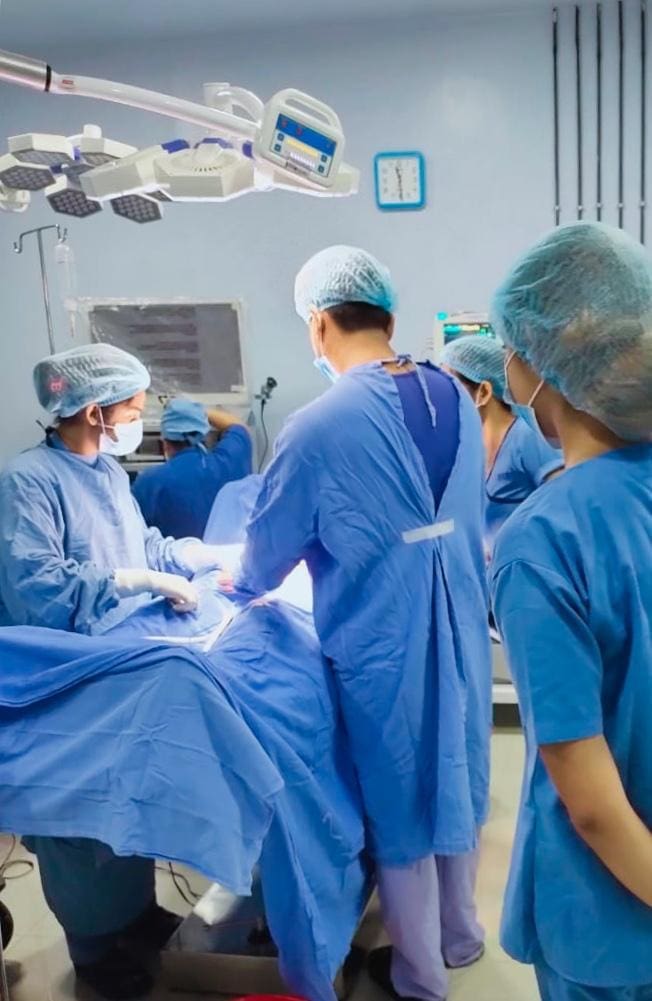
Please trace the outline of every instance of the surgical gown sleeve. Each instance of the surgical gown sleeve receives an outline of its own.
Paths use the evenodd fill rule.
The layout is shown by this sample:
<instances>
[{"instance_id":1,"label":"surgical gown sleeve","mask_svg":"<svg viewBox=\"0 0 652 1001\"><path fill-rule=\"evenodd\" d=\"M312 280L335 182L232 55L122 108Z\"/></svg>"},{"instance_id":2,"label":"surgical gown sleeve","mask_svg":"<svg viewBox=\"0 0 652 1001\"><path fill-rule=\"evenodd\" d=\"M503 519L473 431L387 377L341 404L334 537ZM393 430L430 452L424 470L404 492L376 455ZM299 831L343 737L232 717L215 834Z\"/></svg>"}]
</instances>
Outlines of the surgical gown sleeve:
<instances>
[{"instance_id":1,"label":"surgical gown sleeve","mask_svg":"<svg viewBox=\"0 0 652 1001\"><path fill-rule=\"evenodd\" d=\"M183 558L183 551L187 543L198 541L187 537L179 540L172 537L164 537L157 527L147 527L138 503L133 500L142 524L147 564L149 569L182 575L190 578L194 571L185 562Z\"/></svg>"},{"instance_id":2,"label":"surgical gown sleeve","mask_svg":"<svg viewBox=\"0 0 652 1001\"><path fill-rule=\"evenodd\" d=\"M317 538L316 530L318 482L316 471L318 457L308 458L305 438L310 435L310 429L291 420L279 436L275 456L264 478L260 493L247 529L247 537L240 570L235 582L238 589L255 594L261 594L276 589L306 554Z\"/></svg>"},{"instance_id":3,"label":"surgical gown sleeve","mask_svg":"<svg viewBox=\"0 0 652 1001\"><path fill-rule=\"evenodd\" d=\"M13 619L21 623L85 633L91 625L120 603L110 571L103 570L91 562L78 562L65 556L62 543L65 527L61 522L56 498L50 495L48 485L31 475L15 475L0 479L0 584L3 600Z\"/></svg>"},{"instance_id":4,"label":"surgical gown sleeve","mask_svg":"<svg viewBox=\"0 0 652 1001\"><path fill-rule=\"evenodd\" d=\"M518 692L522 712L533 728L538 745L586 739L601 735L603 731L601 696L603 679L601 654L588 619L588 610L581 596L567 578L550 568L519 559L497 568L493 581L494 611Z\"/></svg>"}]
</instances>

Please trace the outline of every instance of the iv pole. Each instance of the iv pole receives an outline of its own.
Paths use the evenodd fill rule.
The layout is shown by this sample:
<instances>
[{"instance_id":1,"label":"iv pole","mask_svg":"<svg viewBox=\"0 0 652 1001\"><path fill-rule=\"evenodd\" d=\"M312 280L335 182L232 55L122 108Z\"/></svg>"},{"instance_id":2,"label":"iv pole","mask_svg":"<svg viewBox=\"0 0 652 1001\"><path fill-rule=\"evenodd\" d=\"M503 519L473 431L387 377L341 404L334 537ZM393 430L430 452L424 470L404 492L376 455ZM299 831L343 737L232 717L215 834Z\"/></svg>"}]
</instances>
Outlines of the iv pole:
<instances>
[{"instance_id":1,"label":"iv pole","mask_svg":"<svg viewBox=\"0 0 652 1001\"><path fill-rule=\"evenodd\" d=\"M46 318L48 337L51 355L56 352L52 319L49 290L43 242L43 233L50 230L56 230L59 242L64 243L67 237L67 230L63 230L57 225L50 225L29 230L20 234L18 240L13 245L14 252L22 255L24 239L29 236L36 235L38 244L43 296Z\"/></svg>"}]
</instances>

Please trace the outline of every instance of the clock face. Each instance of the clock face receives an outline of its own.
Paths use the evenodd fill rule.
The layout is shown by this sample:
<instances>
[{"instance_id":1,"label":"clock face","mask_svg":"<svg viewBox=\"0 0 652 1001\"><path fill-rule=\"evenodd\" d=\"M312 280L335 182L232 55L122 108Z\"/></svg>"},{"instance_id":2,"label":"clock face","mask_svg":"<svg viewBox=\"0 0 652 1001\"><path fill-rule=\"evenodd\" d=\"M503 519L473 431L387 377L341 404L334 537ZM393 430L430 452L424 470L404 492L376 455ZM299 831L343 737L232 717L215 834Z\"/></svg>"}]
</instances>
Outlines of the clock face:
<instances>
[{"instance_id":1,"label":"clock face","mask_svg":"<svg viewBox=\"0 0 652 1001\"><path fill-rule=\"evenodd\" d=\"M422 157L418 154L382 154L376 158L376 180L378 204L383 208L421 208L424 202L424 174Z\"/></svg>"}]
</instances>

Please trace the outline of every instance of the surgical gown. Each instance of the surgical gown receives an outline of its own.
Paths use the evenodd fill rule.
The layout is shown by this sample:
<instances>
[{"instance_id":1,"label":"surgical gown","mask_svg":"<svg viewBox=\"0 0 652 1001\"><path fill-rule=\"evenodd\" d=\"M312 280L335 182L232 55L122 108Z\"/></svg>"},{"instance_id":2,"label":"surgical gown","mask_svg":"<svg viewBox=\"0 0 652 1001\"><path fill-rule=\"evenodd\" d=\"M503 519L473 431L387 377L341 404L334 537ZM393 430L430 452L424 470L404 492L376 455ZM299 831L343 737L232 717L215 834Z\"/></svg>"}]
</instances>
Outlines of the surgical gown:
<instances>
[{"instance_id":1,"label":"surgical gown","mask_svg":"<svg viewBox=\"0 0 652 1001\"><path fill-rule=\"evenodd\" d=\"M621 988L652 984L652 910L637 899L614 878L574 830L538 753L539 745L605 736L631 803L648 828L652 828L652 489L652 445L639 445L608 453L572 468L527 500L498 537L492 573L495 612L519 695L527 741L527 760L515 845L503 919L502 940L506 952L522 962L543 963L559 977L596 988Z\"/></svg>"},{"instance_id":2,"label":"surgical gown","mask_svg":"<svg viewBox=\"0 0 652 1001\"><path fill-rule=\"evenodd\" d=\"M37 625L89 634L104 633L152 598L149 594L120 599L111 573L117 568L146 568L190 576L182 560L183 542L164 538L157 529L148 529L130 491L128 476L113 457L101 454L90 458L71 453L55 433L44 443L19 455L0 474L0 625Z\"/></svg>"},{"instance_id":3,"label":"surgical gown","mask_svg":"<svg viewBox=\"0 0 652 1001\"><path fill-rule=\"evenodd\" d=\"M225 485L220 491L216 498L210 513L204 534L204 541L209 544L225 545L243 543L246 537L246 527L260 492L264 476L257 474L253 474L240 480Z\"/></svg>"},{"instance_id":4,"label":"surgical gown","mask_svg":"<svg viewBox=\"0 0 652 1001\"><path fill-rule=\"evenodd\" d=\"M563 458L560 452L550 446L540 433L534 430L521 418L516 418L506 434L486 479L487 504L485 515L485 540L488 551L492 553L498 531L524 500L554 472L563 467Z\"/></svg>"},{"instance_id":5,"label":"surgical gown","mask_svg":"<svg viewBox=\"0 0 652 1001\"><path fill-rule=\"evenodd\" d=\"M313 578L315 622L323 650L334 670L350 745L363 795L371 850L378 864L400 866L434 854L460 854L473 849L488 806L488 752L491 709L491 676L482 534L483 486L482 444L477 415L470 399L456 387L460 420L460 439L455 464L437 512L424 462L407 428L396 381L377 363L351 369L323 396L289 420L282 433L251 519L238 587L256 594L274 589L300 560L305 559Z\"/></svg>"},{"instance_id":6,"label":"surgical gown","mask_svg":"<svg viewBox=\"0 0 652 1001\"><path fill-rule=\"evenodd\" d=\"M215 447L210 452L194 445L178 453L164 464L142 472L135 481L132 489L148 525L158 528L163 535L178 538L191 536L202 538L212 506L217 494L224 485L247 476L252 473L252 447L251 436L245 427L237 425L228 429Z\"/></svg>"}]
</instances>

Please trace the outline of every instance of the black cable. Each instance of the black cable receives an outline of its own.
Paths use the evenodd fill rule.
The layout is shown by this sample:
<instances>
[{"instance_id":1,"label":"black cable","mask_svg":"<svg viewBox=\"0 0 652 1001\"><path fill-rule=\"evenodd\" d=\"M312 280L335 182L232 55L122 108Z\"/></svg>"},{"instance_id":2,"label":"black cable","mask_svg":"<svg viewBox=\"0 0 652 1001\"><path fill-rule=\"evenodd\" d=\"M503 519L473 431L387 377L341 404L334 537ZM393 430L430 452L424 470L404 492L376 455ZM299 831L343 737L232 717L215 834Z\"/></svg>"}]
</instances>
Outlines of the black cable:
<instances>
[{"instance_id":1,"label":"black cable","mask_svg":"<svg viewBox=\"0 0 652 1001\"><path fill-rule=\"evenodd\" d=\"M260 414L261 426L264 438L264 449L259 463L258 472L260 473L262 469L269 450L269 437L264 414L267 400L263 398L260 402Z\"/></svg>"},{"instance_id":2,"label":"black cable","mask_svg":"<svg viewBox=\"0 0 652 1001\"><path fill-rule=\"evenodd\" d=\"M554 213L556 226L560 225L560 136L559 113L559 57L558 34L558 9L553 7L553 85L554 107L554 168L555 202Z\"/></svg>"},{"instance_id":3,"label":"black cable","mask_svg":"<svg viewBox=\"0 0 652 1001\"><path fill-rule=\"evenodd\" d=\"M190 907L194 907L197 902L201 899L201 895L193 890L186 876L182 873L177 872L174 868L172 863L168 862L165 866L156 866L158 871L164 872L170 876L176 889L180 896ZM185 889L182 887L185 883Z\"/></svg>"},{"instance_id":4,"label":"black cable","mask_svg":"<svg viewBox=\"0 0 652 1001\"><path fill-rule=\"evenodd\" d=\"M619 108L618 139L619 164L618 171L618 224L621 229L624 225L624 88L625 84L624 69L624 9L623 0L618 1L618 24L619 56L618 77L619 83L618 104Z\"/></svg>"},{"instance_id":5,"label":"black cable","mask_svg":"<svg viewBox=\"0 0 652 1001\"><path fill-rule=\"evenodd\" d=\"M596 30L597 36L596 40L597 106L597 138L596 165L597 183L596 187L597 195L597 220L602 221L602 159L603 137L602 86L603 46L602 13L602 4L598 2L596 16Z\"/></svg>"},{"instance_id":6,"label":"black cable","mask_svg":"<svg viewBox=\"0 0 652 1001\"><path fill-rule=\"evenodd\" d=\"M16 836L12 834L11 839L11 846L2 862L0 862L0 880L9 881L21 879L33 872L35 867L33 862L27 859L19 859L11 860L18 843ZM17 868L24 867L24 871L12 876L6 874L12 870Z\"/></svg>"},{"instance_id":7,"label":"black cable","mask_svg":"<svg viewBox=\"0 0 652 1001\"><path fill-rule=\"evenodd\" d=\"M646 0L642 0L641 5L641 149L640 172L640 242L645 245L646 235L647 188L646 167L646 154L647 132L646 122L647 106L647 15Z\"/></svg>"},{"instance_id":8,"label":"black cable","mask_svg":"<svg viewBox=\"0 0 652 1001\"><path fill-rule=\"evenodd\" d=\"M575 11L575 42L576 64L576 110L577 132L577 189L578 197L577 216L578 220L582 220L584 215L583 194L583 135L582 112L582 70L581 47L581 18L580 7L576 4Z\"/></svg>"}]
</instances>

